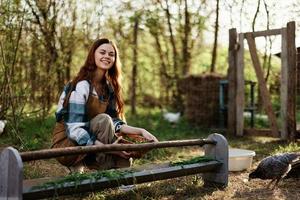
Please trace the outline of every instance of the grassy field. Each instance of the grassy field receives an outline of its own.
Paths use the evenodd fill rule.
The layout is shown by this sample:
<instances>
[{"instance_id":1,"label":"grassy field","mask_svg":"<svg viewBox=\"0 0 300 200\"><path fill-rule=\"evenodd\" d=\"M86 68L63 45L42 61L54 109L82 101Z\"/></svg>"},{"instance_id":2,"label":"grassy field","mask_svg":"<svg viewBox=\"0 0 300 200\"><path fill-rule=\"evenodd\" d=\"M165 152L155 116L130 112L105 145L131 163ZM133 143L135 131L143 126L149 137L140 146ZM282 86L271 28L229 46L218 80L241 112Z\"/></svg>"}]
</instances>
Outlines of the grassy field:
<instances>
[{"instance_id":1,"label":"grassy field","mask_svg":"<svg viewBox=\"0 0 300 200\"><path fill-rule=\"evenodd\" d=\"M182 199L300 199L300 195L298 191L299 180L288 179L280 183L279 189L273 190L265 189L268 181L256 180L250 182L246 181L249 171L229 173L229 186L223 190L215 188L205 188L200 177L195 175L169 180L159 181L137 185L133 190L127 191L116 189L108 189L100 192L78 195L70 197L62 197L59 199L115 199ZM142 127L153 133L160 141L178 139L205 138L216 130L207 129L190 125L183 117L178 124L172 125L164 120L160 111L155 109L149 109L145 110L138 110L138 116L127 116L127 123L134 126ZM21 131L20 140L12 139L8 131L0 137L0 147L13 146L22 151L49 148L51 144L51 133L54 122L54 117L50 116L45 120L40 120L33 118L27 119L22 122ZM254 150L256 153L254 160L253 168L257 165L259 160L268 155L284 152L296 151L300 151L300 142L288 144L275 138L257 137L249 137L237 138L224 134L228 140L230 147L242 148ZM201 149L197 147L186 147L182 148L171 148L151 151L142 159L134 161L134 167L143 164L161 163L168 161L179 161L183 159L188 159L203 153ZM26 179L50 176L63 176L68 172L67 169L60 165L53 159L26 163L24 169L24 175Z\"/></svg>"}]
</instances>

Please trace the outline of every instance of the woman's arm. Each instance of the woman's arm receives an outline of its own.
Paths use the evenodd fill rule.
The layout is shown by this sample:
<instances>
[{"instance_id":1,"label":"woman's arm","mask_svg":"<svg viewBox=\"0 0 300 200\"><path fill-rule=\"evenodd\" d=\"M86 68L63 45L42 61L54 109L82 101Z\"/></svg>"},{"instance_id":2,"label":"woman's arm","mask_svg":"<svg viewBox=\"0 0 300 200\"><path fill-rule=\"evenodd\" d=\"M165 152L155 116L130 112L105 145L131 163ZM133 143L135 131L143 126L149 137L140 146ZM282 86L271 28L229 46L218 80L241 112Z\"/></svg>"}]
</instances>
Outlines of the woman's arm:
<instances>
[{"instance_id":1,"label":"woman's arm","mask_svg":"<svg viewBox=\"0 0 300 200\"><path fill-rule=\"evenodd\" d=\"M125 159L129 159L131 156L131 154L125 151L114 151L110 152L105 152L113 155L116 155L120 157ZM96 140L95 143L95 145L103 145L103 143L98 140Z\"/></svg>"},{"instance_id":2,"label":"woman's arm","mask_svg":"<svg viewBox=\"0 0 300 200\"><path fill-rule=\"evenodd\" d=\"M151 141L158 142L157 138L149 132L146 130L142 128L135 127L124 124L121 127L120 132L126 134L137 134L141 135L147 139L147 140Z\"/></svg>"},{"instance_id":3,"label":"woman's arm","mask_svg":"<svg viewBox=\"0 0 300 200\"><path fill-rule=\"evenodd\" d=\"M86 81L81 81L79 82L78 82L74 91L72 91L68 104L68 113L64 118L66 127L66 131L68 136L71 140L75 141L80 145L93 145L95 140L96 139L94 135L89 133L88 130L89 124L86 120L86 108L85 110L87 99L88 99L90 84Z\"/></svg>"}]
</instances>

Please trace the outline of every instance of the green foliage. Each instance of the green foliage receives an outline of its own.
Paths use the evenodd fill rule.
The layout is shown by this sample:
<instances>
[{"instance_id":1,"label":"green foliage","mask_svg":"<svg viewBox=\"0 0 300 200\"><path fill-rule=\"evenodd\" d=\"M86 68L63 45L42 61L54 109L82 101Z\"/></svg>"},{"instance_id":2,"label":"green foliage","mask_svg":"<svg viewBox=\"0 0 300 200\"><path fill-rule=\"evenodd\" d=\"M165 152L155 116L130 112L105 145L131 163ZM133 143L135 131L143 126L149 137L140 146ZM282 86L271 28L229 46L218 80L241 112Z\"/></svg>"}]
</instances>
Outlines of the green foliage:
<instances>
[{"instance_id":1,"label":"green foliage","mask_svg":"<svg viewBox=\"0 0 300 200\"><path fill-rule=\"evenodd\" d=\"M265 128L269 128L270 127L269 125L269 121L267 117L268 116L264 114L260 114L256 113L254 117L254 128L261 129ZM250 127L251 123L251 117L247 117L249 116L245 117L244 116L245 127Z\"/></svg>"},{"instance_id":2,"label":"green foliage","mask_svg":"<svg viewBox=\"0 0 300 200\"><path fill-rule=\"evenodd\" d=\"M300 147L299 142L294 142L287 144L283 145L279 145L279 147L275 150L274 154L280 153L293 152L300 152Z\"/></svg>"},{"instance_id":3,"label":"green foliage","mask_svg":"<svg viewBox=\"0 0 300 200\"><path fill-rule=\"evenodd\" d=\"M171 164L169 165L174 166L178 166L192 164L206 162L216 160L211 157L207 156L196 156L198 157L194 157L188 160L186 160L175 162L171 162Z\"/></svg>"},{"instance_id":4,"label":"green foliage","mask_svg":"<svg viewBox=\"0 0 300 200\"><path fill-rule=\"evenodd\" d=\"M24 140L25 142L24 147L28 149L33 150L45 148L50 148L51 144L52 131L54 126L55 121L54 116L52 116L45 119L46 120L35 118L31 118L24 120L24 124L23 122L21 128L22 129L22 133L24 133Z\"/></svg>"},{"instance_id":5,"label":"green foliage","mask_svg":"<svg viewBox=\"0 0 300 200\"><path fill-rule=\"evenodd\" d=\"M144 128L150 132L154 135L161 141L174 140L185 139L206 138L210 134L210 130L199 127L191 126L183 117L177 124L173 125L163 119L162 112L158 109L138 108L137 112L138 114L134 116L130 114L127 117L127 123L130 125ZM178 153L178 148L165 148L163 149L157 149L149 151L143 158L135 161L136 164L141 164L160 160L164 159L168 159L170 156Z\"/></svg>"},{"instance_id":6,"label":"green foliage","mask_svg":"<svg viewBox=\"0 0 300 200\"><path fill-rule=\"evenodd\" d=\"M256 152L256 156L253 158L260 160L261 158L269 155L273 155L277 153L299 151L300 143L300 142L293 143L289 143L285 141L281 140L277 138L263 137L255 136L257 137L252 137L244 136L241 138L236 137L232 136L227 136L227 138L229 142L230 147L235 148L239 148L252 150Z\"/></svg>"},{"instance_id":7,"label":"green foliage","mask_svg":"<svg viewBox=\"0 0 300 200\"><path fill-rule=\"evenodd\" d=\"M51 144L51 136L55 121L54 116L50 116L44 119L43 119L36 117L31 118L33 117L23 119L20 123L20 132L21 132L20 136L22 143L10 134L1 136L0 145L4 145L7 144L15 146L21 151L30 150L34 150L46 148L50 148ZM6 128L9 130L11 125L10 125Z\"/></svg>"},{"instance_id":8,"label":"green foliage","mask_svg":"<svg viewBox=\"0 0 300 200\"><path fill-rule=\"evenodd\" d=\"M125 176L126 175L131 174L135 171L131 170L122 170L110 169L112 170L98 171L90 173L73 173L62 178L54 181L50 181L45 183L44 184L33 187L32 189L40 189L52 187L56 189L61 188L63 188L65 184L69 184L75 186L75 189L82 181L87 180L93 182L99 180L103 178L107 178L109 180L117 180Z\"/></svg>"},{"instance_id":9,"label":"green foliage","mask_svg":"<svg viewBox=\"0 0 300 200\"><path fill-rule=\"evenodd\" d=\"M176 124L174 125L163 119L162 112L158 109L152 109L138 108L136 116L133 116L128 112L127 120L128 124L133 126L142 127L146 129L150 132L154 134L159 140L173 140L180 139L201 138L206 137L209 133L209 129L205 129L197 126L192 126L183 118Z\"/></svg>"}]
</instances>

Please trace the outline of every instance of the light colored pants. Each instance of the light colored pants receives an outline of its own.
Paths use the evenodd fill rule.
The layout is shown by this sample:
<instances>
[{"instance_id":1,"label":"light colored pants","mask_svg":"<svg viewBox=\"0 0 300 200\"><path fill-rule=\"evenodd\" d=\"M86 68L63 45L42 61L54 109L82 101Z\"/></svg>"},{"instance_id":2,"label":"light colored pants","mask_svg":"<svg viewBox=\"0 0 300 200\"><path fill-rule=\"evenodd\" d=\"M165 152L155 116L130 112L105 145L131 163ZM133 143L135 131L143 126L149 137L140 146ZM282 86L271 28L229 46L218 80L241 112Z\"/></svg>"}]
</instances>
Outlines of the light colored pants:
<instances>
[{"instance_id":1,"label":"light colored pants","mask_svg":"<svg viewBox=\"0 0 300 200\"><path fill-rule=\"evenodd\" d=\"M102 114L99 114L90 121L90 131L96 135L97 140L104 144L112 144L114 138L114 134L115 132L113 123L112 118L108 115L104 113L100 113ZM124 159L114 155L105 153L96 153L96 160L99 165L100 165L99 168L106 169L124 167L128 167L130 162L126 159Z\"/></svg>"}]
</instances>

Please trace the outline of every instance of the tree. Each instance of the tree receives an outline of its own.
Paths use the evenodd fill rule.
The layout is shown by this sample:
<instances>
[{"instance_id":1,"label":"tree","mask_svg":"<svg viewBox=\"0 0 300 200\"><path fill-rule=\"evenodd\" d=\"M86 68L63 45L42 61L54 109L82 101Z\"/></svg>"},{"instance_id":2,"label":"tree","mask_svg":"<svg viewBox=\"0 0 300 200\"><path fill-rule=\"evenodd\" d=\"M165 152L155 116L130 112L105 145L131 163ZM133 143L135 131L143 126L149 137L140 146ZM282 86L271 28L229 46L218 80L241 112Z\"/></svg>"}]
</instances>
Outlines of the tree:
<instances>
[{"instance_id":1,"label":"tree","mask_svg":"<svg viewBox=\"0 0 300 200\"><path fill-rule=\"evenodd\" d=\"M191 52L190 45L191 30L190 17L190 13L189 15L187 0L185 0L184 3L185 3L184 12L185 23L184 24L184 36L182 40L182 57L183 69L182 73L184 77L190 73L190 67L191 55L190 50Z\"/></svg>"},{"instance_id":2,"label":"tree","mask_svg":"<svg viewBox=\"0 0 300 200\"><path fill-rule=\"evenodd\" d=\"M215 24L214 39L214 43L212 52L212 56L211 67L210 72L215 72L216 65L217 53L218 39L217 41L218 37L219 23L219 0L216 0L217 4L216 2L216 17Z\"/></svg>"},{"instance_id":3,"label":"tree","mask_svg":"<svg viewBox=\"0 0 300 200\"><path fill-rule=\"evenodd\" d=\"M138 55L138 36L139 22L140 14L136 13L135 13L134 17L134 21L133 40L133 64L132 68L131 85L131 112L132 114L136 114L136 93L137 77Z\"/></svg>"},{"instance_id":4,"label":"tree","mask_svg":"<svg viewBox=\"0 0 300 200\"><path fill-rule=\"evenodd\" d=\"M23 30L24 26L24 21L25 11L21 6L20 2L16 2L2 1L0 5L0 10L2 11L2 15L0 19L0 87L0 119L7 118L11 124L11 129L10 133L17 139L22 142L20 135L20 121L23 113L24 105L25 105L23 99L27 98L23 96L23 92L24 91L20 90L20 85L23 84L22 79L18 80L22 74L21 72L17 72L18 58L18 54L20 47L20 43Z\"/></svg>"},{"instance_id":5,"label":"tree","mask_svg":"<svg viewBox=\"0 0 300 200\"><path fill-rule=\"evenodd\" d=\"M54 82L51 80L53 69L56 69L56 66L58 58L58 50L56 46L57 42L56 30L57 22L58 5L57 5L56 1L52 0L46 1L34 1L26 0L26 2L30 8L33 16L33 21L37 26L42 36L42 43L46 49L47 55L45 55L45 70L44 77L42 77L44 81L42 86L43 88L43 113L43 117L47 114L51 107L52 103L52 93ZM62 75L60 70L56 70L56 74L57 80L61 80Z\"/></svg>"}]
</instances>

